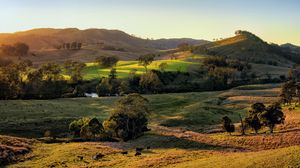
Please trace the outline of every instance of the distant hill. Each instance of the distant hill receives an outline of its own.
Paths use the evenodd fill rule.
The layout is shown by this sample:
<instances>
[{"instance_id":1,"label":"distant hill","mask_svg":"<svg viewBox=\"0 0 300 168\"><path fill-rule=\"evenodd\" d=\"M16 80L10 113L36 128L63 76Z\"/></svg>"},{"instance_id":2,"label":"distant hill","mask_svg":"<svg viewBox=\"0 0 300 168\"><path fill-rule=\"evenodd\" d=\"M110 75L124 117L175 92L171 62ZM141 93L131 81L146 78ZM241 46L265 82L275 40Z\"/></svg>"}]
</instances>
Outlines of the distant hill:
<instances>
[{"instance_id":1,"label":"distant hill","mask_svg":"<svg viewBox=\"0 0 300 168\"><path fill-rule=\"evenodd\" d=\"M98 44L114 46L115 47L123 48L130 51L135 50L161 50L175 48L178 44L183 43L188 43L192 45L198 44L197 45L206 43L208 42L204 40L184 39L167 39L151 40L135 37L124 32L118 30L96 29L92 29L80 30L76 28L57 29L47 28L40 28L42 29L37 29L9 34L8 33L0 34L0 44L11 44L17 42L23 42L28 44L32 50L54 49L64 43L79 42L86 46Z\"/></svg>"},{"instance_id":2,"label":"distant hill","mask_svg":"<svg viewBox=\"0 0 300 168\"><path fill-rule=\"evenodd\" d=\"M221 40L198 46L194 48L194 53L211 55L226 56L226 57L238 59L248 61L254 63L274 65L283 64L291 64L292 62L296 62L300 61L298 58L291 53L283 49L279 46L274 44L269 44L250 32L244 31L236 31L235 36L230 38L228 38Z\"/></svg>"},{"instance_id":3,"label":"distant hill","mask_svg":"<svg viewBox=\"0 0 300 168\"><path fill-rule=\"evenodd\" d=\"M292 52L299 54L300 52L300 46L298 46L288 43L281 45L282 48L290 50Z\"/></svg>"}]
</instances>

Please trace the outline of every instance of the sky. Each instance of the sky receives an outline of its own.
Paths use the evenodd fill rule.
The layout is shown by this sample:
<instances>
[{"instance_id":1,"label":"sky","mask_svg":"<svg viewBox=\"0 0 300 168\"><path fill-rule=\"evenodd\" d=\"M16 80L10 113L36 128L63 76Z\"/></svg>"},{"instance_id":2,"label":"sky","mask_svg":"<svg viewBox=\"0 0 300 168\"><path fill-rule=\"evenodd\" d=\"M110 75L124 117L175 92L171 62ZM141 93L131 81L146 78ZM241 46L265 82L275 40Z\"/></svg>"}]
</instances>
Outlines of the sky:
<instances>
[{"instance_id":1,"label":"sky","mask_svg":"<svg viewBox=\"0 0 300 168\"><path fill-rule=\"evenodd\" d=\"M185 37L199 39L211 40L215 38L224 38L233 36L235 30L247 30L259 36L269 42L280 44L289 42L300 46L300 0L51 0L47 1L41 0L0 0L0 32L6 33L27 30L35 28L64 28L75 27L80 29L95 28L118 29L142 38L180 38Z\"/></svg>"}]
</instances>

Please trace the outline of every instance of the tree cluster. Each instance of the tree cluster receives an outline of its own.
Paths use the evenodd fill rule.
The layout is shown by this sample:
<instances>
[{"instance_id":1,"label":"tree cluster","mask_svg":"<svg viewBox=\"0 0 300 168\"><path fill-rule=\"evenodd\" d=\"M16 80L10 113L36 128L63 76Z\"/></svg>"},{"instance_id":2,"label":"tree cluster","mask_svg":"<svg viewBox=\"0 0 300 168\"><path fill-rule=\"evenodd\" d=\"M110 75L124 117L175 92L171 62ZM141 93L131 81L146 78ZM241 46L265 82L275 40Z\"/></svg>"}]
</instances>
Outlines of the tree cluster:
<instances>
[{"instance_id":1,"label":"tree cluster","mask_svg":"<svg viewBox=\"0 0 300 168\"><path fill-rule=\"evenodd\" d=\"M71 50L80 50L82 47L82 43L78 42L74 42L70 43L63 43L60 47L59 45L58 49Z\"/></svg>"},{"instance_id":2,"label":"tree cluster","mask_svg":"<svg viewBox=\"0 0 300 168\"><path fill-rule=\"evenodd\" d=\"M294 80L291 80L286 82L282 85L280 94L281 102L282 103L285 105L287 104L290 105L292 103L293 99L293 98L297 98L297 100L296 104L298 104L299 106L300 100L300 84L298 83Z\"/></svg>"},{"instance_id":3,"label":"tree cluster","mask_svg":"<svg viewBox=\"0 0 300 168\"><path fill-rule=\"evenodd\" d=\"M125 141L131 140L143 135L144 132L149 131L148 126L147 128L148 122L148 116L150 113L148 109L146 103L147 105L148 100L138 94L130 94L121 98L115 105L115 107L108 118L101 124L95 117L94 119L84 118L77 120L73 121L69 126L70 131L73 132L74 137L80 137L85 140L89 140L102 139L104 138L109 139L115 139Z\"/></svg>"},{"instance_id":4,"label":"tree cluster","mask_svg":"<svg viewBox=\"0 0 300 168\"><path fill-rule=\"evenodd\" d=\"M97 62L100 67L104 68L108 68L116 66L116 65L119 60L119 58L115 56L99 56L101 57L97 57L95 61Z\"/></svg>"},{"instance_id":5,"label":"tree cluster","mask_svg":"<svg viewBox=\"0 0 300 168\"><path fill-rule=\"evenodd\" d=\"M3 53L4 54L8 56L16 56L20 57L27 56L30 48L29 47L27 44L18 42L19 43L16 43L12 45L3 45L1 46L1 50Z\"/></svg>"},{"instance_id":6,"label":"tree cluster","mask_svg":"<svg viewBox=\"0 0 300 168\"><path fill-rule=\"evenodd\" d=\"M274 103L266 107L263 103L256 103L251 106L251 110L249 110L246 117L244 121L246 125L244 126L248 126L248 127L253 129L257 135L258 131L263 127L261 126L265 126L269 127L270 131L270 133L274 133L273 132L275 125L284 123L285 118L284 113L283 113L281 108L280 103Z\"/></svg>"},{"instance_id":7,"label":"tree cluster","mask_svg":"<svg viewBox=\"0 0 300 168\"><path fill-rule=\"evenodd\" d=\"M53 63L47 63L40 66L36 68L32 66L32 62L28 60L25 60L18 63L11 63L5 66L0 67L0 99L49 99L63 97L69 94L68 98L69 97L79 96L80 89L78 85L82 79L82 64L78 63L74 63L64 69L70 74L72 83L68 82L63 76L63 70L61 66L57 64Z\"/></svg>"}]
</instances>

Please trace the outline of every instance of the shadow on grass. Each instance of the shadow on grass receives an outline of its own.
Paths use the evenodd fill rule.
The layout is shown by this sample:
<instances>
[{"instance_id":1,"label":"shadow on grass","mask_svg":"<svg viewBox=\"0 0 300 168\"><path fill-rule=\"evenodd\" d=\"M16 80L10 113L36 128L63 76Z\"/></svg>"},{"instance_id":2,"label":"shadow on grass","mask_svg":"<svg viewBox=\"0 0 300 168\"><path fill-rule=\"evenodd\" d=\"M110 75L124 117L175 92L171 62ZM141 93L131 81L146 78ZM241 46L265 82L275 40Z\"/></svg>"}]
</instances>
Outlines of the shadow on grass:
<instances>
[{"instance_id":1,"label":"shadow on grass","mask_svg":"<svg viewBox=\"0 0 300 168\"><path fill-rule=\"evenodd\" d=\"M137 148L137 147L146 149L147 147L151 147L151 149L180 149L201 150L214 150L235 149L241 148L239 147L232 146L226 145L220 145L210 144L199 142L193 140L182 138L177 137L172 135L165 135L149 134L141 137L135 140L127 141L129 142L115 143L108 143L107 145L111 147L117 148L125 150L131 150Z\"/></svg>"}]
</instances>

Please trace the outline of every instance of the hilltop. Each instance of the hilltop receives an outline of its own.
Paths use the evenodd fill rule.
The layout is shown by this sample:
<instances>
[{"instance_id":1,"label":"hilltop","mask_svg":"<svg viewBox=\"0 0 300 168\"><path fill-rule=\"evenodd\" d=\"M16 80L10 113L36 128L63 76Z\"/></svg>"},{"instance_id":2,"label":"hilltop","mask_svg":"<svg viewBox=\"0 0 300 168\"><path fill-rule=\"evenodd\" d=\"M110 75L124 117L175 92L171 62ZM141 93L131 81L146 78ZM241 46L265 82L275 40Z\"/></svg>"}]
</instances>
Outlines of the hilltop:
<instances>
[{"instance_id":1,"label":"hilltop","mask_svg":"<svg viewBox=\"0 0 300 168\"><path fill-rule=\"evenodd\" d=\"M231 58L247 61L254 63L262 64L277 65L285 66L299 61L299 58L290 52L286 50L284 50L279 46L275 44L269 44L258 37L254 34L246 31L236 31L234 36L229 38L223 39L213 42L195 47L193 53L212 55L225 56Z\"/></svg>"}]
</instances>

